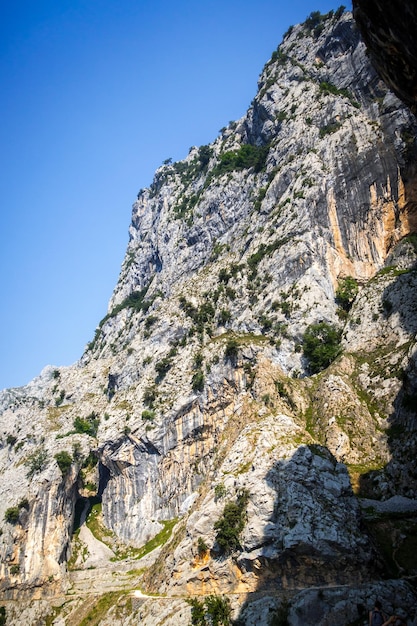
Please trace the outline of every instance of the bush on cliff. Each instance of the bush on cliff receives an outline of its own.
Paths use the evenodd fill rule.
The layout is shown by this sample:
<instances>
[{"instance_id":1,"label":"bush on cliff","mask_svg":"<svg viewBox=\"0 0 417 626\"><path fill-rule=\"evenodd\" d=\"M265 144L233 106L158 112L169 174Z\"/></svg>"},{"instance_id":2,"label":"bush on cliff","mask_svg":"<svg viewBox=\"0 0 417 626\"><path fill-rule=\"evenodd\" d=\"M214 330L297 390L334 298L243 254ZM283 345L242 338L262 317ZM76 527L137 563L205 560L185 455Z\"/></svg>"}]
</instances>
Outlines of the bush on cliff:
<instances>
[{"instance_id":1,"label":"bush on cliff","mask_svg":"<svg viewBox=\"0 0 417 626\"><path fill-rule=\"evenodd\" d=\"M236 502L228 502L225 506L222 515L214 525L214 529L217 530L216 541L219 551L221 555L228 555L240 548L240 544L239 537L244 528L246 517L246 509L249 498L249 492L243 489L237 496Z\"/></svg>"},{"instance_id":2,"label":"bush on cliff","mask_svg":"<svg viewBox=\"0 0 417 626\"><path fill-rule=\"evenodd\" d=\"M16 524L19 518L19 511L20 513L19 507L15 506L16 507L11 507L6 510L4 515L5 521L12 524Z\"/></svg>"},{"instance_id":3,"label":"bush on cliff","mask_svg":"<svg viewBox=\"0 0 417 626\"><path fill-rule=\"evenodd\" d=\"M70 454L66 451L61 451L54 455L55 459L63 476L67 475L71 467L73 460Z\"/></svg>"},{"instance_id":4,"label":"bush on cliff","mask_svg":"<svg viewBox=\"0 0 417 626\"><path fill-rule=\"evenodd\" d=\"M312 373L317 373L326 368L341 352L340 342L341 338L341 330L331 324L324 322L320 322L315 324L311 324L306 330L303 337L303 351L304 355L309 361L309 366Z\"/></svg>"}]
</instances>

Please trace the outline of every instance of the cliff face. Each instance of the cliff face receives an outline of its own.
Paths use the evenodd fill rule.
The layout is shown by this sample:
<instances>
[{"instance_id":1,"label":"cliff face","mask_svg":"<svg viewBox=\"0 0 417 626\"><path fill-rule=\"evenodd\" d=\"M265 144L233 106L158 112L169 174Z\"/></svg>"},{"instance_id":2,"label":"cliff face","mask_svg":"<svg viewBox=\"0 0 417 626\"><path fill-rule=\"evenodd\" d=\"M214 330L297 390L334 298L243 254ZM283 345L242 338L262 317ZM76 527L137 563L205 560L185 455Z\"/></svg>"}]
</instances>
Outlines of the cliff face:
<instances>
[{"instance_id":1,"label":"cliff face","mask_svg":"<svg viewBox=\"0 0 417 626\"><path fill-rule=\"evenodd\" d=\"M408 107L416 114L417 110L417 45L415 35L415 26L417 19L417 8L414 3L405 1L398 4L390 4L377 0L353 0L353 8L354 16L370 53L372 62L385 82Z\"/></svg>"},{"instance_id":2,"label":"cliff face","mask_svg":"<svg viewBox=\"0 0 417 626\"><path fill-rule=\"evenodd\" d=\"M271 612L277 607L276 593L302 586L356 585L388 575L376 540L375 520L365 524L358 494L371 500L372 507L395 496L417 499L415 402L417 397L416 309L415 119L379 79L368 60L351 15L338 11L327 16L313 16L289 32L260 75L258 91L246 115L223 130L213 144L192 149L185 160L160 167L150 188L141 190L134 205L127 252L109 308L80 361L70 368L46 368L29 386L1 393L0 516L3 532L0 538L2 587L7 598L68 588L67 564L83 569L82 540L72 538L76 509L89 497L101 502L102 535L117 553L140 547L175 525L173 537L145 573L141 583L154 592L173 594L269 592ZM333 332L333 338L321 336L322 356L331 345L332 356L317 365L306 345L306 329ZM240 608L241 599L233 606L248 623L268 623L264 606ZM228 540L222 534L228 509L244 522ZM415 574L416 564L400 561L388 573ZM356 620L354 596L347 593L343 610ZM153 604L144 623L157 624L163 619ZM407 551L407 539L398 539L397 550ZM404 591L401 602L412 604L412 593ZM291 625L297 623L297 603L294 599ZM335 604L329 596L323 615Z\"/></svg>"}]
</instances>

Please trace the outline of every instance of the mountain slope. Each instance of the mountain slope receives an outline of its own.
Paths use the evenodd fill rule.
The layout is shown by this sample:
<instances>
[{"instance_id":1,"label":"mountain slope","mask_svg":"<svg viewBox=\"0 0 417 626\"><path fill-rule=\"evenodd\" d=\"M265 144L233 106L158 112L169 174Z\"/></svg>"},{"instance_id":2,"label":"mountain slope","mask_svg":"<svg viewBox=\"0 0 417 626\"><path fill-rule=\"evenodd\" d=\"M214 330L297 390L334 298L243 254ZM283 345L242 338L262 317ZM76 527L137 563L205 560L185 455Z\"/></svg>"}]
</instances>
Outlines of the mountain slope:
<instances>
[{"instance_id":1,"label":"mountain slope","mask_svg":"<svg viewBox=\"0 0 417 626\"><path fill-rule=\"evenodd\" d=\"M386 576L416 575L416 563L397 556L409 549L408 531L416 526L411 517L393 557L382 552L379 520L365 518L357 495L387 502L393 496L417 498L415 466L416 334L416 238L415 119L383 85L371 67L350 14L340 11L324 16L313 13L303 25L292 28L260 74L258 92L244 117L226 127L212 145L192 148L185 161L161 165L149 189L140 190L133 209L127 253L108 310L79 363L69 368L48 368L25 388L8 390L1 395L1 520L1 567L4 596L14 598L66 589L76 503L89 496L101 501L100 517L113 548L121 554L125 545L139 548L175 524L173 535L143 576L148 591L171 594L268 594L273 611L282 591L293 595L298 587L366 584ZM254 607L241 610L244 595L234 599L234 612L252 624ZM393 581L404 605L412 603L412 592ZM356 620L355 603L347 591L345 611ZM330 599L323 615L334 609ZM160 623L153 613L148 624ZM297 601L291 610L294 625Z\"/></svg>"}]
</instances>

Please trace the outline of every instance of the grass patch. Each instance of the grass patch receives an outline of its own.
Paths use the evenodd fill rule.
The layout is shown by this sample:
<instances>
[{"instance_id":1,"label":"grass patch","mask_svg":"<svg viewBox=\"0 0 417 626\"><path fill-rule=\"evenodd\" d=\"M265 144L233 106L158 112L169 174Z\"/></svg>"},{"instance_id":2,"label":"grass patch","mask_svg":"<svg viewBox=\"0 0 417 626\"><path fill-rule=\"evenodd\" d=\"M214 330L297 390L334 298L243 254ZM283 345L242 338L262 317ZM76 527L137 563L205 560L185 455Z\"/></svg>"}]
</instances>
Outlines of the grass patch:
<instances>
[{"instance_id":1,"label":"grass patch","mask_svg":"<svg viewBox=\"0 0 417 626\"><path fill-rule=\"evenodd\" d=\"M111 530L104 526L102 519L102 503L97 501L97 497L94 497L90 499L92 505L86 519L86 524L94 536L100 541L111 547L112 542L108 539L114 539L114 534Z\"/></svg>"},{"instance_id":2,"label":"grass patch","mask_svg":"<svg viewBox=\"0 0 417 626\"><path fill-rule=\"evenodd\" d=\"M267 343L269 343L269 338L264 335L260 335L252 333L224 333L212 338L211 342L217 342L231 339L233 337L237 341L239 345L255 344L260 345Z\"/></svg>"},{"instance_id":3,"label":"grass patch","mask_svg":"<svg viewBox=\"0 0 417 626\"><path fill-rule=\"evenodd\" d=\"M381 461L378 463L376 462L368 464L346 464L353 491L357 496L366 497L372 497L374 493L367 493L368 489L367 484L369 481L369 474L372 472L377 472L382 470L385 464L385 463Z\"/></svg>"},{"instance_id":4,"label":"grass patch","mask_svg":"<svg viewBox=\"0 0 417 626\"><path fill-rule=\"evenodd\" d=\"M116 557L110 560L114 561L122 560L128 557L131 557L135 559L140 559L157 548L167 543L171 536L174 527L178 521L178 517L171 520L162 521L163 529L154 537L139 549L135 548L127 548L126 550L118 549Z\"/></svg>"},{"instance_id":5,"label":"grass patch","mask_svg":"<svg viewBox=\"0 0 417 626\"><path fill-rule=\"evenodd\" d=\"M115 592L109 592L99 597L94 603L91 609L84 619L79 624L79 626L97 626L102 620L111 607L118 603L119 599L127 594L123 592L117 591Z\"/></svg>"}]
</instances>

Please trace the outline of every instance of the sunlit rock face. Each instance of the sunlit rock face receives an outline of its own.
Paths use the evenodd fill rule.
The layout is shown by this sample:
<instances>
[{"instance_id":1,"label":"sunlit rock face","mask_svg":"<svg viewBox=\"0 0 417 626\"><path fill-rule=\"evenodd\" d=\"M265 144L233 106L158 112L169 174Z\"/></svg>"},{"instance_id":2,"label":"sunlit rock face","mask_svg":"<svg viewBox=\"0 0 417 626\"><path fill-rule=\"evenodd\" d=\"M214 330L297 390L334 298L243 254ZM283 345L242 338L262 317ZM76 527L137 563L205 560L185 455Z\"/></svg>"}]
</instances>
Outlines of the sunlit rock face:
<instances>
[{"instance_id":1,"label":"sunlit rock face","mask_svg":"<svg viewBox=\"0 0 417 626\"><path fill-rule=\"evenodd\" d=\"M357 495L388 502L394 496L417 499L415 402L417 397L416 332L417 261L414 164L416 121L406 107L388 90L371 65L351 14L337 11L326 16L312 14L305 24L291 28L260 74L257 93L245 116L226 127L211 145L192 148L185 160L160 166L150 187L140 191L133 207L128 248L107 313L79 362L65 369L48 367L25 388L6 390L0 395L0 497L2 591L9 598L51 593L68 587L67 561L75 556L74 524L78 525L84 497L100 503L99 516L114 546L140 548L176 521L172 538L143 576L142 588L171 595L276 593L304 587L366 584L390 573L363 515ZM305 330L323 322L335 331L339 341L331 359L316 369L302 346ZM242 529L228 550L218 532L226 506L241 503ZM241 607L242 594L232 610L249 620L278 603ZM144 623L159 624L165 610L153 604ZM340 290L348 278L355 287L351 297L341 301ZM325 617L333 602L331 593L319 606ZM354 602L346 591L343 606L352 613ZM402 573L415 574L411 564L401 563Z\"/></svg>"}]
</instances>

